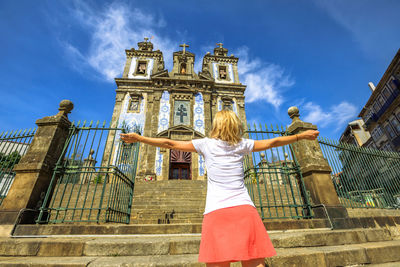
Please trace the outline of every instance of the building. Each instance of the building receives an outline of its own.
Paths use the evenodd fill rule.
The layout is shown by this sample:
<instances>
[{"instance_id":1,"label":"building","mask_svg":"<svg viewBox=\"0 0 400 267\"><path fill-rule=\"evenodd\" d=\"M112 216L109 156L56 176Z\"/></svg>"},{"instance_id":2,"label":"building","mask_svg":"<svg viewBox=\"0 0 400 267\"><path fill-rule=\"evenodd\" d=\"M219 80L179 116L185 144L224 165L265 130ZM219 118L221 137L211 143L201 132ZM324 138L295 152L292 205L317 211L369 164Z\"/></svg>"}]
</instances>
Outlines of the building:
<instances>
[{"instance_id":1,"label":"building","mask_svg":"<svg viewBox=\"0 0 400 267\"><path fill-rule=\"evenodd\" d=\"M353 144L358 146L362 146L367 143L371 136L369 132L365 129L364 125L364 121L362 119L358 119L353 121L348 124L345 130L342 134L340 138L340 142L344 143Z\"/></svg>"},{"instance_id":2,"label":"building","mask_svg":"<svg viewBox=\"0 0 400 267\"><path fill-rule=\"evenodd\" d=\"M228 54L228 49L224 48L222 43L218 44L213 54L207 53L203 58L201 71L197 74L194 69L195 55L187 50L188 45L184 44L180 45L181 50L173 53L173 67L170 71L165 68L163 54L160 50L154 50L151 42L147 38L142 42L138 42L138 49L133 48L125 51L127 59L122 77L115 79L117 85L115 106L112 117L112 127L125 127L131 130L138 130L146 136L155 137L165 137L178 140L190 140L194 138L201 138L208 135L214 114L221 109L232 109L246 125L246 119L244 103L244 93L246 86L240 83L237 68L238 58ZM140 151L137 178L143 180L189 179L198 180L206 179L204 159L196 153L183 152L159 148L141 144ZM116 153L111 146L113 138L120 137L109 135L107 144L106 153Z\"/></svg>"},{"instance_id":3,"label":"building","mask_svg":"<svg viewBox=\"0 0 400 267\"><path fill-rule=\"evenodd\" d=\"M365 129L371 133L371 138L365 142L363 146L375 148L390 151L400 151L400 78L400 48L376 87L371 83L369 84L372 91L372 93L369 99L361 111L359 115L365 123Z\"/></svg>"}]
</instances>

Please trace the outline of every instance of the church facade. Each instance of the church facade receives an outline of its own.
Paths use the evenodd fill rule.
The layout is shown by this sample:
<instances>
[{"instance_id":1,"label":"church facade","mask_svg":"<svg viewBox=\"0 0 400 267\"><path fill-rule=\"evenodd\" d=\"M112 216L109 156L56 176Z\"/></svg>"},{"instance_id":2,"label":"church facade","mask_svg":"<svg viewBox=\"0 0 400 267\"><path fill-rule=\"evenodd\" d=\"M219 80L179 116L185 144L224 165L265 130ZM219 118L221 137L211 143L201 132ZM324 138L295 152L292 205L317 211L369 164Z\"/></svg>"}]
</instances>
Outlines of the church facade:
<instances>
[{"instance_id":1,"label":"church facade","mask_svg":"<svg viewBox=\"0 0 400 267\"><path fill-rule=\"evenodd\" d=\"M173 53L173 67L171 71L165 69L163 54L160 50L154 50L153 44L147 38L142 42L138 42L138 49L133 48L126 51L126 62L122 77L115 79L117 86L115 104L112 117L111 127L125 127L131 130L139 130L144 136L169 138L177 140L189 140L208 136L212 126L212 120L216 112L223 109L232 109L246 126L246 119L244 103L244 93L246 86L240 83L237 68L238 59L232 55L228 56L228 51L220 42L214 50L214 54L208 53L203 57L202 68L198 74L194 72L195 55L187 50L188 45L184 44L179 46L183 49ZM204 158L196 153L184 152L154 147L141 143L140 148L137 175L137 180L156 180L179 179L204 180L206 176ZM108 136L108 144L112 140L120 138L117 136ZM109 152L114 153L109 146Z\"/></svg>"}]
</instances>

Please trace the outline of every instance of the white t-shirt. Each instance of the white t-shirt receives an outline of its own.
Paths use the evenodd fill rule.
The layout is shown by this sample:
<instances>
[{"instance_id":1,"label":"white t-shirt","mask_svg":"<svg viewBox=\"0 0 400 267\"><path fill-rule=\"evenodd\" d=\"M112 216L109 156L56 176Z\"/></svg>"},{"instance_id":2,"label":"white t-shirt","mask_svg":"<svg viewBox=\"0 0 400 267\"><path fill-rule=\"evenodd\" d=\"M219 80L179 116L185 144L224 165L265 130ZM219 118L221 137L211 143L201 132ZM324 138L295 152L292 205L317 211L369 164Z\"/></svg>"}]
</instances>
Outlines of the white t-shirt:
<instances>
[{"instance_id":1,"label":"white t-shirt","mask_svg":"<svg viewBox=\"0 0 400 267\"><path fill-rule=\"evenodd\" d=\"M206 203L204 215L218 209L235 206L248 204L254 206L252 201L245 186L244 181L243 159L244 155L251 153L254 146L254 140L248 139L242 139L237 145L229 145L229 143L218 139L205 138L192 140L193 145L197 152L203 156L204 155L208 178Z\"/></svg>"}]
</instances>

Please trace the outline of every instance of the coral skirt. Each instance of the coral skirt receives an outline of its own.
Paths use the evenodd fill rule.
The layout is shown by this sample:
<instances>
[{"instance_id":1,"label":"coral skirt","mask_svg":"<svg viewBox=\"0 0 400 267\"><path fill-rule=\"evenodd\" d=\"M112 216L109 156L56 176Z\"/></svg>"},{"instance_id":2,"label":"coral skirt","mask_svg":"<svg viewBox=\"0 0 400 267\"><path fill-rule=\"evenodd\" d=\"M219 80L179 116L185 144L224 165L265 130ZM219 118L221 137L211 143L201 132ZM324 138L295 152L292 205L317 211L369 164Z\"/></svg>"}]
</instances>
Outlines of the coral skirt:
<instances>
[{"instance_id":1,"label":"coral skirt","mask_svg":"<svg viewBox=\"0 0 400 267\"><path fill-rule=\"evenodd\" d=\"M202 229L200 248L198 261L206 263L219 262L230 262L241 261L260 258L270 257L276 255L275 250L271 242L264 225L255 207L248 205L240 205L216 210L204 215Z\"/></svg>"}]
</instances>

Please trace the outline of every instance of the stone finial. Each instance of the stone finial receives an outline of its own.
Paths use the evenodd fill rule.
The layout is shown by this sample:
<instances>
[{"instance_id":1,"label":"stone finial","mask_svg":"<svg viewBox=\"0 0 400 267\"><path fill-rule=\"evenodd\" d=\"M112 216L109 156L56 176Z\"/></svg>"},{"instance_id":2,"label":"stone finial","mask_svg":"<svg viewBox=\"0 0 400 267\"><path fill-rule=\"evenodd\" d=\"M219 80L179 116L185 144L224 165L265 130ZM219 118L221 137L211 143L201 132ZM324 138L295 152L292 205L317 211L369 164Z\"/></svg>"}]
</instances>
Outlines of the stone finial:
<instances>
[{"instance_id":1,"label":"stone finial","mask_svg":"<svg viewBox=\"0 0 400 267\"><path fill-rule=\"evenodd\" d=\"M71 113L72 109L74 108L74 104L69 100L62 100L59 105L59 113L57 115L65 116L68 117L67 114Z\"/></svg>"},{"instance_id":2,"label":"stone finial","mask_svg":"<svg viewBox=\"0 0 400 267\"><path fill-rule=\"evenodd\" d=\"M300 117L299 110L296 106L293 106L288 109L288 114L290 118L294 121L300 120L299 117Z\"/></svg>"},{"instance_id":3,"label":"stone finial","mask_svg":"<svg viewBox=\"0 0 400 267\"><path fill-rule=\"evenodd\" d=\"M265 153L261 152L263 153L260 153L260 155L264 161L265 157Z\"/></svg>"}]
</instances>

